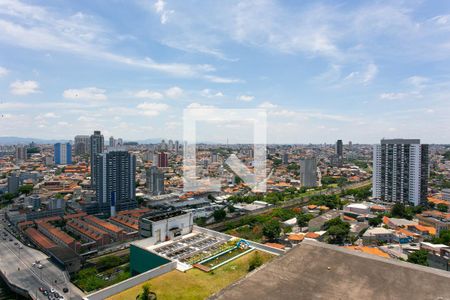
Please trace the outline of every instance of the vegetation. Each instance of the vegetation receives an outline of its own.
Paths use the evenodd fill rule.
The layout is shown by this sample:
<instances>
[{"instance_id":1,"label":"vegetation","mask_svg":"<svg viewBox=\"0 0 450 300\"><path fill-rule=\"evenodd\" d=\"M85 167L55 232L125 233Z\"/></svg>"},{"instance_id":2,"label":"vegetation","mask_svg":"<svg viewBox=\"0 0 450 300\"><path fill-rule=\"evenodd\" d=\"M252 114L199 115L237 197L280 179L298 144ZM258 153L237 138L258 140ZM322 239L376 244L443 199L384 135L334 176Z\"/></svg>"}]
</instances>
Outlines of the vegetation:
<instances>
[{"instance_id":1,"label":"vegetation","mask_svg":"<svg viewBox=\"0 0 450 300\"><path fill-rule=\"evenodd\" d=\"M328 221L324 224L324 229L327 230L328 240L329 243L334 244L343 244L345 240L347 240L348 236L350 232L350 225L342 220L341 220L339 216L335 218Z\"/></svg>"},{"instance_id":2,"label":"vegetation","mask_svg":"<svg viewBox=\"0 0 450 300\"><path fill-rule=\"evenodd\" d=\"M217 222L224 220L226 217L226 213L224 209L218 209L220 210L215 210L213 214L214 220Z\"/></svg>"},{"instance_id":3,"label":"vegetation","mask_svg":"<svg viewBox=\"0 0 450 300\"><path fill-rule=\"evenodd\" d=\"M249 264L248 271L250 272L259 267L263 264L263 260L259 254L258 252L254 252L250 260L249 259Z\"/></svg>"},{"instance_id":4,"label":"vegetation","mask_svg":"<svg viewBox=\"0 0 450 300\"><path fill-rule=\"evenodd\" d=\"M129 259L129 255L118 257L111 255L100 258L95 267L90 267L82 269L75 275L74 282L75 284L85 291L92 291L100 289L127 279L131 276L129 271L129 267L128 263Z\"/></svg>"},{"instance_id":5,"label":"vegetation","mask_svg":"<svg viewBox=\"0 0 450 300\"><path fill-rule=\"evenodd\" d=\"M21 194L29 195L33 189L33 185L27 184L25 185L23 185L19 187L18 192Z\"/></svg>"},{"instance_id":6,"label":"vegetation","mask_svg":"<svg viewBox=\"0 0 450 300\"><path fill-rule=\"evenodd\" d=\"M158 300L177 299L177 300L200 299L206 299L210 296L243 277L248 273L249 267L249 262L252 258L254 252L258 252L264 264L274 256L267 253L258 251L253 252L238 258L216 269L212 272L207 273L198 269L191 269L184 273L175 270L154 278L143 284L151 284L151 289L158 296ZM111 300L128 299L135 299L142 292L142 284L131 288L110 298Z\"/></svg>"},{"instance_id":7,"label":"vegetation","mask_svg":"<svg viewBox=\"0 0 450 300\"><path fill-rule=\"evenodd\" d=\"M447 205L443 203L438 203L440 204L437 204L436 208L441 212L447 212L448 210L448 209Z\"/></svg>"},{"instance_id":8,"label":"vegetation","mask_svg":"<svg viewBox=\"0 0 450 300\"><path fill-rule=\"evenodd\" d=\"M369 219L368 222L369 225L375 227L381 224L382 222L382 217L383 216L379 215L377 217Z\"/></svg>"},{"instance_id":9,"label":"vegetation","mask_svg":"<svg viewBox=\"0 0 450 300\"><path fill-rule=\"evenodd\" d=\"M264 236L270 240L275 240L273 239L278 238L281 232L281 228L280 223L278 220L273 219L264 224L263 229L262 231Z\"/></svg>"},{"instance_id":10,"label":"vegetation","mask_svg":"<svg viewBox=\"0 0 450 300\"><path fill-rule=\"evenodd\" d=\"M419 250L414 252L409 255L407 261L412 263L421 265L428 266L427 258L428 252L425 250Z\"/></svg>"},{"instance_id":11,"label":"vegetation","mask_svg":"<svg viewBox=\"0 0 450 300\"><path fill-rule=\"evenodd\" d=\"M297 217L297 225L300 227L304 227L308 226L308 223L314 216L311 214L300 213Z\"/></svg>"},{"instance_id":12,"label":"vegetation","mask_svg":"<svg viewBox=\"0 0 450 300\"><path fill-rule=\"evenodd\" d=\"M351 189L343 191L341 194L343 196L351 195L354 196L357 201L360 201L368 199L371 195L371 186L366 186L368 187L364 187L356 189Z\"/></svg>"},{"instance_id":13,"label":"vegetation","mask_svg":"<svg viewBox=\"0 0 450 300\"><path fill-rule=\"evenodd\" d=\"M331 209L341 209L343 205L339 196L337 195L315 195L311 197L310 203L313 204L320 206L326 206Z\"/></svg>"},{"instance_id":14,"label":"vegetation","mask_svg":"<svg viewBox=\"0 0 450 300\"><path fill-rule=\"evenodd\" d=\"M413 206L406 206L402 203L397 203L392 207L391 212L388 216L398 218L404 218L410 220L414 217L415 214L420 213L425 209L421 206L411 207Z\"/></svg>"},{"instance_id":15,"label":"vegetation","mask_svg":"<svg viewBox=\"0 0 450 300\"><path fill-rule=\"evenodd\" d=\"M141 294L135 299L142 300L156 300L157 298L155 293L150 291L150 286L149 284L145 284L142 286L142 290Z\"/></svg>"},{"instance_id":16,"label":"vegetation","mask_svg":"<svg viewBox=\"0 0 450 300\"><path fill-rule=\"evenodd\" d=\"M435 237L432 241L433 243L438 244L444 244L450 246L450 230L441 230L438 237Z\"/></svg>"}]
</instances>

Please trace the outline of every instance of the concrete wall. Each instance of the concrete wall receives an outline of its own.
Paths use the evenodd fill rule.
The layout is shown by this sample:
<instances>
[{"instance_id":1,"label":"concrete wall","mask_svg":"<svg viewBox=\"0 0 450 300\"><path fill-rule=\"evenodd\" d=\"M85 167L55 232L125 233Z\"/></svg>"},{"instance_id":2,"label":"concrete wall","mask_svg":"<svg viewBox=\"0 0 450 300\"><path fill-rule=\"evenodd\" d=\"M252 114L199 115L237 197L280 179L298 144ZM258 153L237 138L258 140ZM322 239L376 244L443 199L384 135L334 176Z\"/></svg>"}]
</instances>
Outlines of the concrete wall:
<instances>
[{"instance_id":1,"label":"concrete wall","mask_svg":"<svg viewBox=\"0 0 450 300\"><path fill-rule=\"evenodd\" d=\"M171 262L166 264L131 278L101 290L93 293L86 296L85 299L94 300L102 300L112 296L135 286L145 282L152 278L159 276L176 269L177 263L175 262Z\"/></svg>"}]
</instances>

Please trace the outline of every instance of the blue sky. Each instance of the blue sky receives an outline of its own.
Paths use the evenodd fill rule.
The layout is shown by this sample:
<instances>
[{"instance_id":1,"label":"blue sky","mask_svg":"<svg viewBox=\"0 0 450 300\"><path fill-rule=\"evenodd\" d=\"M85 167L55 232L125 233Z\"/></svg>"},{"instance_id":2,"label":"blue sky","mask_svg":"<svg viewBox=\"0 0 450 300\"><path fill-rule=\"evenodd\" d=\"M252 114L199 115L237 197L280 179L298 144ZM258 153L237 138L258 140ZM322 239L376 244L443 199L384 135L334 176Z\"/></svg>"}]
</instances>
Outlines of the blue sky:
<instances>
[{"instance_id":1,"label":"blue sky","mask_svg":"<svg viewBox=\"0 0 450 300\"><path fill-rule=\"evenodd\" d=\"M450 1L250 1L176 1L166 0L94 1L24 1L0 0L0 113L0 136L14 136L48 138L72 138L77 134L87 134L98 128L106 134L130 140L151 138L182 139L182 109L191 107L238 108L265 108L269 114L268 141L275 143L311 143L334 142L337 138L363 143L375 143L383 137L419 138L428 143L450 143ZM202 130L202 139L224 141L211 126L211 130ZM240 130L230 131L230 142L239 141Z\"/></svg>"}]
</instances>

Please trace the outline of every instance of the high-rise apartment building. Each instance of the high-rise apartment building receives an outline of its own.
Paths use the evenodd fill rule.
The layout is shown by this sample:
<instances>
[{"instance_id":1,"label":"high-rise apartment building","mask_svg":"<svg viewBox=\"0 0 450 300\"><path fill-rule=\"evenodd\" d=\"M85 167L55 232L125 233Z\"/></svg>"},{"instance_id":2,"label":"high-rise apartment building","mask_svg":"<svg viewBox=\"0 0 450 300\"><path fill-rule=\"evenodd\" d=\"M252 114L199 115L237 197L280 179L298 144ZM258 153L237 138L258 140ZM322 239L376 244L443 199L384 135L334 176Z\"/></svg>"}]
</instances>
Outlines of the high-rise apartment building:
<instances>
[{"instance_id":1,"label":"high-rise apartment building","mask_svg":"<svg viewBox=\"0 0 450 300\"><path fill-rule=\"evenodd\" d=\"M55 144L54 145L54 160L55 164L64 165L68 165L72 164L72 148L70 143L57 143Z\"/></svg>"},{"instance_id":2,"label":"high-rise apartment building","mask_svg":"<svg viewBox=\"0 0 450 300\"><path fill-rule=\"evenodd\" d=\"M315 158L306 158L300 160L300 175L301 185L305 187L316 187L317 185L317 163Z\"/></svg>"},{"instance_id":3,"label":"high-rise apartment building","mask_svg":"<svg viewBox=\"0 0 450 300\"><path fill-rule=\"evenodd\" d=\"M373 156L373 197L380 200L388 202L401 202L406 204L417 205L426 202L427 196L429 165L429 156L428 145L420 143L420 139L383 139L380 144L374 145Z\"/></svg>"},{"instance_id":4,"label":"high-rise apartment building","mask_svg":"<svg viewBox=\"0 0 450 300\"><path fill-rule=\"evenodd\" d=\"M177 139L175 142L175 149L174 149L176 153L178 153L180 149L179 150L180 146L179 148L179 142Z\"/></svg>"},{"instance_id":5,"label":"high-rise apartment building","mask_svg":"<svg viewBox=\"0 0 450 300\"><path fill-rule=\"evenodd\" d=\"M96 172L95 167L96 169L96 160L99 154L103 153L104 145L104 138L100 131L94 131L94 134L90 136L90 156L91 178L91 187L95 189L96 187L96 175L95 177Z\"/></svg>"},{"instance_id":6,"label":"high-rise apartment building","mask_svg":"<svg viewBox=\"0 0 450 300\"><path fill-rule=\"evenodd\" d=\"M284 153L282 157L282 164L287 165L289 161L289 157L288 153Z\"/></svg>"},{"instance_id":7,"label":"high-rise apartment building","mask_svg":"<svg viewBox=\"0 0 450 300\"><path fill-rule=\"evenodd\" d=\"M75 155L85 155L90 153L90 139L89 135L76 135L74 139L74 151Z\"/></svg>"},{"instance_id":8,"label":"high-rise apartment building","mask_svg":"<svg viewBox=\"0 0 450 300\"><path fill-rule=\"evenodd\" d=\"M100 212L106 215L115 215L116 211L132 209L137 207L135 192L136 188L135 178L136 168L136 157L128 152L124 151L113 150L108 152L97 154L96 165L94 169L95 171L94 175L96 184L96 198L98 206Z\"/></svg>"},{"instance_id":9,"label":"high-rise apartment building","mask_svg":"<svg viewBox=\"0 0 450 300\"><path fill-rule=\"evenodd\" d=\"M158 161L157 166L160 168L167 168L168 166L168 154L164 152L160 152L158 155Z\"/></svg>"},{"instance_id":10,"label":"high-rise apartment building","mask_svg":"<svg viewBox=\"0 0 450 300\"><path fill-rule=\"evenodd\" d=\"M15 157L16 161L25 161L27 158L27 150L26 146L21 145L17 145L15 148Z\"/></svg>"},{"instance_id":11,"label":"high-rise apartment building","mask_svg":"<svg viewBox=\"0 0 450 300\"><path fill-rule=\"evenodd\" d=\"M343 157L343 144L342 140L337 140L335 148L336 152L336 155L341 158Z\"/></svg>"},{"instance_id":12,"label":"high-rise apartment building","mask_svg":"<svg viewBox=\"0 0 450 300\"><path fill-rule=\"evenodd\" d=\"M159 195L164 193L164 173L155 166L153 166L148 169L146 174L147 186L149 193L153 195Z\"/></svg>"},{"instance_id":13,"label":"high-rise apartment building","mask_svg":"<svg viewBox=\"0 0 450 300\"><path fill-rule=\"evenodd\" d=\"M109 139L109 147L113 148L114 147L116 146L116 141L112 135Z\"/></svg>"}]
</instances>

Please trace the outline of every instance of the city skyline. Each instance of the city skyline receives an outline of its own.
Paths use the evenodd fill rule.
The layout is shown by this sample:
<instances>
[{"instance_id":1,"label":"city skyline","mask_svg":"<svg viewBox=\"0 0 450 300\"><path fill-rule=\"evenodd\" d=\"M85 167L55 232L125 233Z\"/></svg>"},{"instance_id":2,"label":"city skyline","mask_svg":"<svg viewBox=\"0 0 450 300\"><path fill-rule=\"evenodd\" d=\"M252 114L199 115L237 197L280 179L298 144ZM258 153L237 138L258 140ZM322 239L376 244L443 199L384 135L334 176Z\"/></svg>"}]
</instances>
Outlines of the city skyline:
<instances>
[{"instance_id":1,"label":"city skyline","mask_svg":"<svg viewBox=\"0 0 450 300\"><path fill-rule=\"evenodd\" d=\"M152 137L163 137L181 140L182 124L181 116L183 108L264 108L268 110L268 143L333 143L337 137L362 143L375 143L382 138L421 138L424 143L450 143L448 127L448 76L445 71L449 65L450 4L434 1L352 3L344 1L337 4L325 2L304 3L269 1L230 2L226 5L220 2L210 2L199 7L188 2L159 1L135 1L111 4L100 0L84 4L65 1L30 2L2 0L0 4L0 43L3 55L0 59L0 117L1 136L71 139L78 134L88 134L94 130L101 130L105 136L121 136L130 140L140 140ZM206 131L203 140L224 143L227 137L214 141L215 131ZM243 142L236 139L230 134L230 143Z\"/></svg>"}]
</instances>

